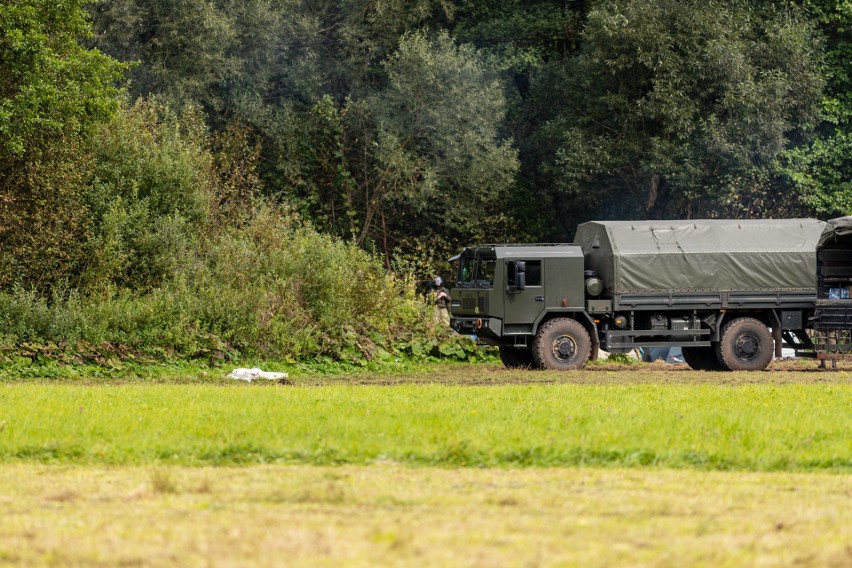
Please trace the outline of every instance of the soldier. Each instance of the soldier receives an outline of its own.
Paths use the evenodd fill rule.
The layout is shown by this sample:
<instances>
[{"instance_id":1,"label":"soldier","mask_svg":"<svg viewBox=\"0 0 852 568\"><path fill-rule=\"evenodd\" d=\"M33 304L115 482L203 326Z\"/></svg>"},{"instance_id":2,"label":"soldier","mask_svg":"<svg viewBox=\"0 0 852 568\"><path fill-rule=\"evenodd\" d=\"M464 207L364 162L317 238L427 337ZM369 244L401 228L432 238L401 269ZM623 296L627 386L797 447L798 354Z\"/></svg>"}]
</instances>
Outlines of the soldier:
<instances>
[{"instance_id":1,"label":"soldier","mask_svg":"<svg viewBox=\"0 0 852 568\"><path fill-rule=\"evenodd\" d=\"M443 282L441 276L436 276L433 281L433 289L434 301L436 305L435 312L435 322L448 327L450 323L450 311L451 300L449 292L446 288L442 286Z\"/></svg>"}]
</instances>

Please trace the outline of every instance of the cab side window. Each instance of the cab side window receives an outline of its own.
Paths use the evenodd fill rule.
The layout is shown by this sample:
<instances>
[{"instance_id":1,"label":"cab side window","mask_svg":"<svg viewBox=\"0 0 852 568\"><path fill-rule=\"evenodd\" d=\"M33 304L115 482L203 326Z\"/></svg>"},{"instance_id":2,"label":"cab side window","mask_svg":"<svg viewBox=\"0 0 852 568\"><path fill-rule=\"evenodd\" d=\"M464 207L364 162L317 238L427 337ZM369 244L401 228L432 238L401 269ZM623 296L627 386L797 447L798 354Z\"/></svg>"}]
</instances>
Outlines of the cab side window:
<instances>
[{"instance_id":1,"label":"cab side window","mask_svg":"<svg viewBox=\"0 0 852 568\"><path fill-rule=\"evenodd\" d=\"M537 260L526 261L526 285L534 287L541 286L541 261Z\"/></svg>"},{"instance_id":2,"label":"cab side window","mask_svg":"<svg viewBox=\"0 0 852 568\"><path fill-rule=\"evenodd\" d=\"M541 286L541 260L525 260L525 281L527 287L534 287ZM507 273L507 283L509 287L513 287L517 285L517 280L514 268L513 263L509 263L509 269Z\"/></svg>"}]
</instances>

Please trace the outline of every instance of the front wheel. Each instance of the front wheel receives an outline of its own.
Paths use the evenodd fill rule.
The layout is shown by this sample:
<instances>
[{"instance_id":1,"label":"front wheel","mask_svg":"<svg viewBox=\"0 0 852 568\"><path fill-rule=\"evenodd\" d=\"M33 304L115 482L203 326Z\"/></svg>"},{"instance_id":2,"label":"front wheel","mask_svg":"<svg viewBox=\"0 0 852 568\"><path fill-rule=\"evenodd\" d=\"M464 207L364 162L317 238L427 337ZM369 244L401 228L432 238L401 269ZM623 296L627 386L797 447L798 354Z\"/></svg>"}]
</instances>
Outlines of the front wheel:
<instances>
[{"instance_id":1,"label":"front wheel","mask_svg":"<svg viewBox=\"0 0 852 568\"><path fill-rule=\"evenodd\" d=\"M718 359L726 370L764 370L772 360L773 352L773 341L768 327L758 320L750 317L742 317L733 320L724 326L719 343L716 348Z\"/></svg>"},{"instance_id":2,"label":"front wheel","mask_svg":"<svg viewBox=\"0 0 852 568\"><path fill-rule=\"evenodd\" d=\"M537 334L533 346L533 357L536 363L542 368L552 370L573 370L582 368L589 359L591 346L591 341L588 333L582 325L574 319L566 318L558 318L549 321L542 325Z\"/></svg>"}]
</instances>

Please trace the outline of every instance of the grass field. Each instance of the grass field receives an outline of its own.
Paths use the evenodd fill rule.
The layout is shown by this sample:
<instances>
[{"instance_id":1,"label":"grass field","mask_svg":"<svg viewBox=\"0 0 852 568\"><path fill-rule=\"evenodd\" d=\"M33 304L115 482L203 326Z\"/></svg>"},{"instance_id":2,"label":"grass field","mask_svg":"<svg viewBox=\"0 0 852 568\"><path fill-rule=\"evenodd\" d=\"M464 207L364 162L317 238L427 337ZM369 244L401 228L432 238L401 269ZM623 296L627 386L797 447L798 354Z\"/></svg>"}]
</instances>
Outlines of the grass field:
<instances>
[{"instance_id":1,"label":"grass field","mask_svg":"<svg viewBox=\"0 0 852 568\"><path fill-rule=\"evenodd\" d=\"M848 370L822 373L796 365L762 373L698 373L674 366L596 367L577 373L519 372L492 366L443 366L402 374L291 374L290 385L231 384L220 376L181 376L158 379L5 380L0 388L0 565L257 566L289 565L638 566L852 566L852 381Z\"/></svg>"},{"instance_id":2,"label":"grass field","mask_svg":"<svg viewBox=\"0 0 852 568\"><path fill-rule=\"evenodd\" d=\"M527 469L417 468L384 465L331 467L269 466L206 468L165 467L153 468L17 465L0 467L0 565L55 566L573 566L593 567L626 566L785 566L846 567L852 563L850 485L847 477L822 474L744 473L630 469Z\"/></svg>"},{"instance_id":3,"label":"grass field","mask_svg":"<svg viewBox=\"0 0 852 568\"><path fill-rule=\"evenodd\" d=\"M31 384L0 384L0 461L119 464L172 463L186 465L268 463L363 464L386 461L419 465L503 466L555 466L578 465L689 467L708 469L852 471L852 384L615 384L595 386L572 384L505 385L490 388L440 385L265 387L248 388L200 385L166 385L77 386Z\"/></svg>"}]
</instances>

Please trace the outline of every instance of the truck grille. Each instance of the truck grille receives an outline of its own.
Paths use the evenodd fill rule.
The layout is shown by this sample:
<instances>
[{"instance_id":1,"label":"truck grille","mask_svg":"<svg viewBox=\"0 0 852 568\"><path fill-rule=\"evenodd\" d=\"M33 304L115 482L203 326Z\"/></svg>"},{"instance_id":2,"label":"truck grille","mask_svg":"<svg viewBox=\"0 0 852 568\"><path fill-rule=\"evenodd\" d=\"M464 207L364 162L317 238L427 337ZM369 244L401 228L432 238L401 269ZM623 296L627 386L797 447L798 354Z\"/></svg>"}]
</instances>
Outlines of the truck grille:
<instances>
[{"instance_id":1,"label":"truck grille","mask_svg":"<svg viewBox=\"0 0 852 568\"><path fill-rule=\"evenodd\" d=\"M467 313L488 314L488 302L487 293L482 293L480 294L474 294L463 296L461 299L461 308L463 313Z\"/></svg>"}]
</instances>

